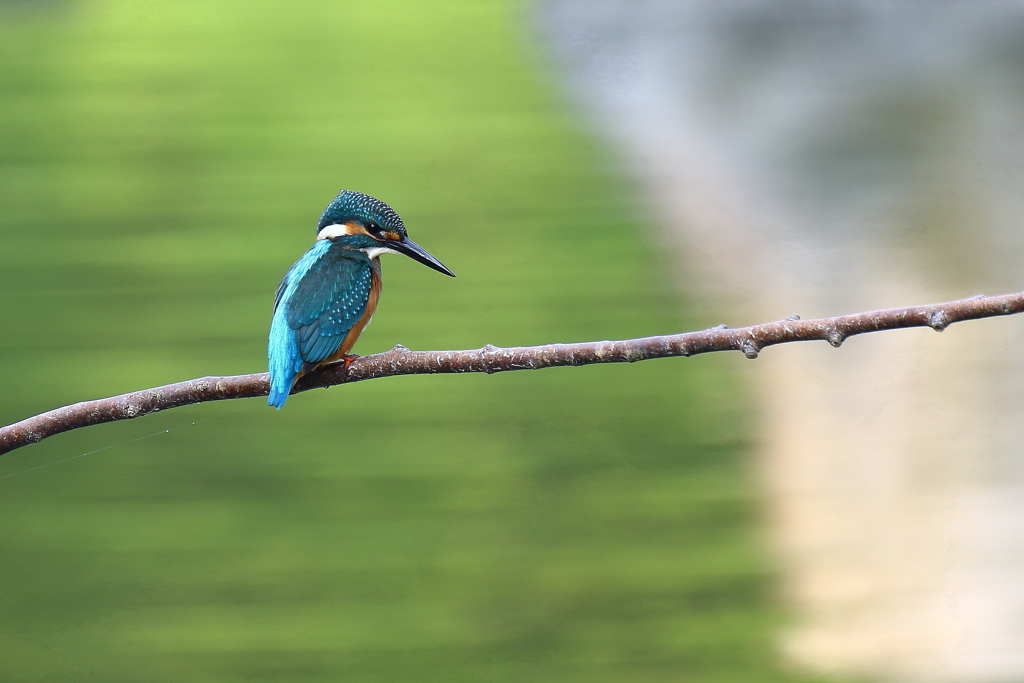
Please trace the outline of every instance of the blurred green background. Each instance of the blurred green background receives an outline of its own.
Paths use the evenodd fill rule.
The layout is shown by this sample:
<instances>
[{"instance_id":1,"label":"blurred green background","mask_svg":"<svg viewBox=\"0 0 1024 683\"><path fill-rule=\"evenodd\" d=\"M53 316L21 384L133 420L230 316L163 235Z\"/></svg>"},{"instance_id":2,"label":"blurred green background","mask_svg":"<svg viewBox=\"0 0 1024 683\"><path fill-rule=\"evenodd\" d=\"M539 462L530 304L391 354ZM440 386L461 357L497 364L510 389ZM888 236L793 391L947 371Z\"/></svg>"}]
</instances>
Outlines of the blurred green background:
<instances>
[{"instance_id":1,"label":"blurred green background","mask_svg":"<svg viewBox=\"0 0 1024 683\"><path fill-rule=\"evenodd\" d=\"M778 614L745 449L741 394L728 368L742 359L702 357L502 375L394 378L297 395L278 413L259 399L202 405L60 436L0 458L0 681L788 681L772 649ZM454 281L398 256L386 258L382 306L354 351L365 355L402 343L412 348L461 348L629 337L678 331L709 322L687 314L644 213L557 93L528 31L530 6L512 0L347 2L86 1L0 3L0 422L7 423L61 405L209 374L262 371L272 295L282 273L312 242L317 215L340 187L365 191L393 204L417 241L458 273Z\"/></svg>"}]
</instances>

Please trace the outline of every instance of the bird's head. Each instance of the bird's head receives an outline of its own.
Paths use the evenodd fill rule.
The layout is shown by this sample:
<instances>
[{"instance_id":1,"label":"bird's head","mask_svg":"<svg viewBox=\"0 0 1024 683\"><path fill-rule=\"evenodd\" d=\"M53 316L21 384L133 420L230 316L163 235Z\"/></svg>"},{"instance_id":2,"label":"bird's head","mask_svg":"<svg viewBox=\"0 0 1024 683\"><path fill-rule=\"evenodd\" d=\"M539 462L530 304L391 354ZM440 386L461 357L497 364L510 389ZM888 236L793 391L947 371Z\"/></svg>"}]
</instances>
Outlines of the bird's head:
<instances>
[{"instance_id":1,"label":"bird's head","mask_svg":"<svg viewBox=\"0 0 1024 683\"><path fill-rule=\"evenodd\" d=\"M453 277L454 273L408 238L404 224L396 212L384 202L359 192L344 190L325 208L317 227L317 239L328 239L349 248L363 251L372 259L383 253L402 253L433 269Z\"/></svg>"}]
</instances>

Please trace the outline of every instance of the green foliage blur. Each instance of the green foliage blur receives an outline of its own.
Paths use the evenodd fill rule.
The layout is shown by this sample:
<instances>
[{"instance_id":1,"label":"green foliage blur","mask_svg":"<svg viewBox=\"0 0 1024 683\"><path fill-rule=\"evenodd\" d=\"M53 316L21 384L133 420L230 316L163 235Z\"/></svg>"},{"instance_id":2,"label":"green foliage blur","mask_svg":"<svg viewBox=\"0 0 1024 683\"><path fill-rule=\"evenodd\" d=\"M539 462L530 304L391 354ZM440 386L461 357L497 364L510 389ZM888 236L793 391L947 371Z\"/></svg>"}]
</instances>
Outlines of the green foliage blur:
<instances>
[{"instance_id":1,"label":"green foliage blur","mask_svg":"<svg viewBox=\"0 0 1024 683\"><path fill-rule=\"evenodd\" d=\"M0 458L0 680L61 682L350 681L787 681L774 660L770 573L759 539L737 389L723 359L703 357L502 375L393 378L293 396L279 413L259 399L202 405L59 436ZM679 331L689 326L656 238L546 74L529 33L528 9L511 0L293 2L125 0L13 2L0 2L0 420L6 423L61 405L200 376L262 371L272 295L282 273L312 243L318 214L340 187L364 191L390 202L404 218L412 237L458 273L454 281L398 256L385 257L382 305L354 351L366 355L402 343L411 348L462 348L630 337Z\"/></svg>"}]
</instances>

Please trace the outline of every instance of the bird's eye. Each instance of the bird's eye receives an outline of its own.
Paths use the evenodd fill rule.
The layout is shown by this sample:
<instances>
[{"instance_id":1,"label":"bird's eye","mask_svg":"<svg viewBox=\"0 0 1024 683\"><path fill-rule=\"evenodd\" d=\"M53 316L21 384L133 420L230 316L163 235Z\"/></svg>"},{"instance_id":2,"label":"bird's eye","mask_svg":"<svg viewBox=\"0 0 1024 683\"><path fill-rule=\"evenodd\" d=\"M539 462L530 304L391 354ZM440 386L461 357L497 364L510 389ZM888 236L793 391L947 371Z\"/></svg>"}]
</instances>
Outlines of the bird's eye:
<instances>
[{"instance_id":1,"label":"bird's eye","mask_svg":"<svg viewBox=\"0 0 1024 683\"><path fill-rule=\"evenodd\" d=\"M367 230L375 235L379 234L381 229L376 223L371 221L366 224Z\"/></svg>"}]
</instances>

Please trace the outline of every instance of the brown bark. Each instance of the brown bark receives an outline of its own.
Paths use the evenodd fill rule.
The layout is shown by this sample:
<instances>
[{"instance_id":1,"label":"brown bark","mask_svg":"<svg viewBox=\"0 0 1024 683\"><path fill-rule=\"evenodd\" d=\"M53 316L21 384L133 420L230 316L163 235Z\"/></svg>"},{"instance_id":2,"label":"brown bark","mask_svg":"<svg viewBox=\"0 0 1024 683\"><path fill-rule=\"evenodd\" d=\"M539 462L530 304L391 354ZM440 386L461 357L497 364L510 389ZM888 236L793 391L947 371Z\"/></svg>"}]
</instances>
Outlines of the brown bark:
<instances>
[{"instance_id":1,"label":"brown bark","mask_svg":"<svg viewBox=\"0 0 1024 683\"><path fill-rule=\"evenodd\" d=\"M300 379L292 393L347 383L397 375L478 372L495 372L611 362L629 362L673 356L688 356L717 351L737 350L754 359L762 349L771 345L799 341L824 340L837 347L849 336L883 330L926 326L940 331L954 322L1024 312L1024 292L991 297L977 297L946 303L862 313L814 320L789 319L731 330L722 326L702 331L619 341L603 341L523 347L501 348L488 345L481 349L445 351L411 351L400 345L389 351L356 359L345 369L342 363L329 365ZM79 427L133 418L167 409L201 402L262 396L268 394L268 376L265 372L246 375L201 378L58 408L0 428L0 454Z\"/></svg>"}]
</instances>

